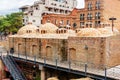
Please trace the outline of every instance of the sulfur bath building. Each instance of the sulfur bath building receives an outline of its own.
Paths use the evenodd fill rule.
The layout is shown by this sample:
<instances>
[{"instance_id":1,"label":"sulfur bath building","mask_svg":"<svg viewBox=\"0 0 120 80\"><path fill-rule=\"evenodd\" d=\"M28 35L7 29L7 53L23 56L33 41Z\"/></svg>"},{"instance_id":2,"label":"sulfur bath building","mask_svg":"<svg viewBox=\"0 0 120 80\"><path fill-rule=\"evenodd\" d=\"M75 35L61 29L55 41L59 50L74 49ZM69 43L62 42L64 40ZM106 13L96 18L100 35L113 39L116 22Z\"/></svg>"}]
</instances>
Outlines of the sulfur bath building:
<instances>
[{"instance_id":1,"label":"sulfur bath building","mask_svg":"<svg viewBox=\"0 0 120 80\"><path fill-rule=\"evenodd\" d=\"M120 41L120 37L117 31L117 30L114 29L114 32L108 28L100 28L96 29L92 28L88 28L80 29L81 30L77 32L68 28L59 28L53 24L49 23L46 23L39 28L31 24L29 24L21 28L16 35L9 36L9 49L13 48L14 50L14 54L26 55L29 56L33 57L36 56L39 58L45 57L51 60L57 58L61 61L70 61L75 63L78 61L80 61L84 63L93 64L97 66L103 65L108 67L112 67L120 64L119 60L120 54L120 50L119 52L120 46L119 48L120 43L117 43Z\"/></svg>"}]
</instances>

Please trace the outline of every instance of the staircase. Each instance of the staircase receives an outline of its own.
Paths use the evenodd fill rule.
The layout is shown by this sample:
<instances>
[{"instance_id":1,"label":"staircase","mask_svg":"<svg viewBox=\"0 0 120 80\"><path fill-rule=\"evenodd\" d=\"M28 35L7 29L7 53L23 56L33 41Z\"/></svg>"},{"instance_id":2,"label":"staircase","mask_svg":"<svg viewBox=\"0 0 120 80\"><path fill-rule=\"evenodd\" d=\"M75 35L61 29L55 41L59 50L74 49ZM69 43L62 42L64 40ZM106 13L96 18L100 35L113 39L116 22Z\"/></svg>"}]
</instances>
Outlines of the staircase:
<instances>
[{"instance_id":1,"label":"staircase","mask_svg":"<svg viewBox=\"0 0 120 80\"><path fill-rule=\"evenodd\" d=\"M1 58L3 62L6 66L8 69L14 80L27 80L23 74L19 67L12 57L13 56L4 55L2 56L1 57Z\"/></svg>"}]
</instances>

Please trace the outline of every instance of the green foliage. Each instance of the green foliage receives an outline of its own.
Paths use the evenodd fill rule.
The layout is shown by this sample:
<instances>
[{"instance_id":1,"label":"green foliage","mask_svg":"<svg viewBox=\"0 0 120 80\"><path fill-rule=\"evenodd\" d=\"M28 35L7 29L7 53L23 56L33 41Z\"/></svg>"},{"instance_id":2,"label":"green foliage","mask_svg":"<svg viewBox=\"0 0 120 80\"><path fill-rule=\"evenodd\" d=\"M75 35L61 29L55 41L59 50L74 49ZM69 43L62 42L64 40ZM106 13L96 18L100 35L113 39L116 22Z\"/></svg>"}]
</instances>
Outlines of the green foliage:
<instances>
[{"instance_id":1,"label":"green foliage","mask_svg":"<svg viewBox=\"0 0 120 80\"><path fill-rule=\"evenodd\" d=\"M7 17L0 17L0 32L4 32L8 33L12 32L13 33L17 32L18 30L22 25L22 18L23 14L20 12L16 13L14 13L7 15L5 16Z\"/></svg>"}]
</instances>

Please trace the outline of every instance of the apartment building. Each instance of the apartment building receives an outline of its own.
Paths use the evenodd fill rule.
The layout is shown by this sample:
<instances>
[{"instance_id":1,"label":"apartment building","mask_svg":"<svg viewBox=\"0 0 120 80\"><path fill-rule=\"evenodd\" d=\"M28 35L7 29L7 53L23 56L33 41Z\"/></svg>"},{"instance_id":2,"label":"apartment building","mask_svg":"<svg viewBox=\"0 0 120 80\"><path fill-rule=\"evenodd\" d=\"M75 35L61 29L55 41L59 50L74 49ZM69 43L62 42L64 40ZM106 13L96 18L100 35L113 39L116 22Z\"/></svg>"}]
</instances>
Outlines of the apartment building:
<instances>
[{"instance_id":1,"label":"apartment building","mask_svg":"<svg viewBox=\"0 0 120 80\"><path fill-rule=\"evenodd\" d=\"M78 13L77 18L78 16L78 20L76 21L79 26L77 26L81 28L88 27L93 27L95 28L108 26L113 27L117 27L115 28L120 29L119 27L120 23L119 24L120 18L119 13L120 15L120 9L118 4L120 4L120 1L116 0L114 0L114 2L111 1L113 0L85 0L85 8L79 10ZM113 19L113 24L112 22Z\"/></svg>"},{"instance_id":2,"label":"apartment building","mask_svg":"<svg viewBox=\"0 0 120 80\"><path fill-rule=\"evenodd\" d=\"M25 25L29 22L33 22L31 23L39 27L41 25L42 21L42 16L46 14L65 14L65 15L70 13L73 9L74 8L77 6L77 1L75 0L40 0L35 2L34 3L34 4L30 6L27 5L20 8L24 14L23 23L23 25Z\"/></svg>"}]
</instances>

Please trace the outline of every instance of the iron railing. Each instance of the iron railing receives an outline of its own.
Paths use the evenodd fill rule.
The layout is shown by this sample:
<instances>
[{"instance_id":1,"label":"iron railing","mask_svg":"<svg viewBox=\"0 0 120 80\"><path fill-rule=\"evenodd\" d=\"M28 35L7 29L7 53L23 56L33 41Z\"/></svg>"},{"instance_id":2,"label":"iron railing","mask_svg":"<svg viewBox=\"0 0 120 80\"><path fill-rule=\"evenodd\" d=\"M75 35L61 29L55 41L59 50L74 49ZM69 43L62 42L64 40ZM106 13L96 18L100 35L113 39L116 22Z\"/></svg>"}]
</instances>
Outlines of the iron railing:
<instances>
[{"instance_id":1,"label":"iron railing","mask_svg":"<svg viewBox=\"0 0 120 80\"><path fill-rule=\"evenodd\" d=\"M3 62L8 69L14 80L27 80L23 74L20 69L17 65L13 58L8 55L2 55L1 53L1 58Z\"/></svg>"}]
</instances>

